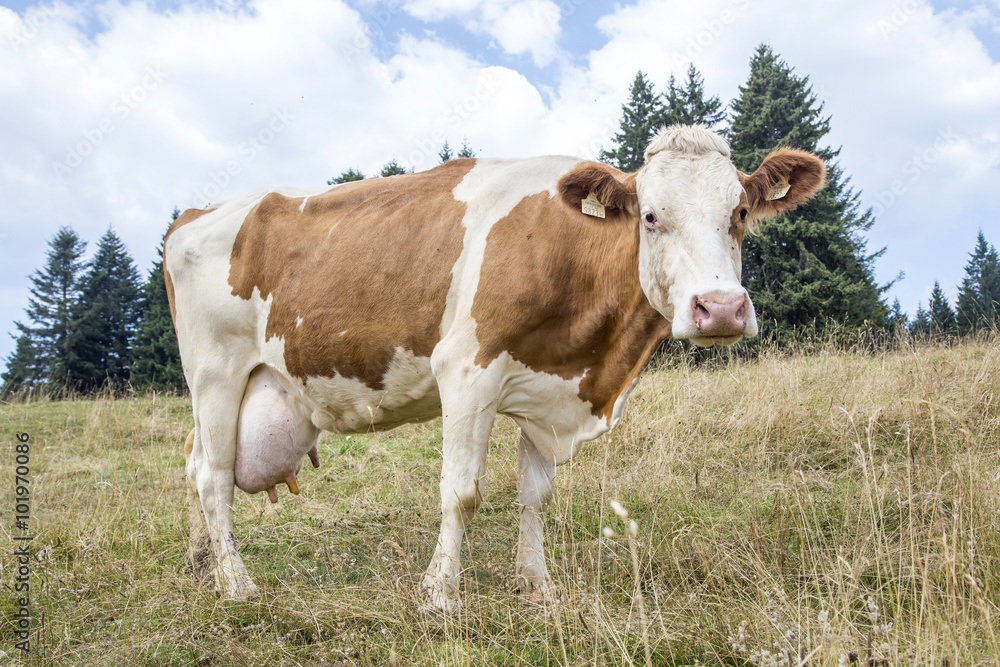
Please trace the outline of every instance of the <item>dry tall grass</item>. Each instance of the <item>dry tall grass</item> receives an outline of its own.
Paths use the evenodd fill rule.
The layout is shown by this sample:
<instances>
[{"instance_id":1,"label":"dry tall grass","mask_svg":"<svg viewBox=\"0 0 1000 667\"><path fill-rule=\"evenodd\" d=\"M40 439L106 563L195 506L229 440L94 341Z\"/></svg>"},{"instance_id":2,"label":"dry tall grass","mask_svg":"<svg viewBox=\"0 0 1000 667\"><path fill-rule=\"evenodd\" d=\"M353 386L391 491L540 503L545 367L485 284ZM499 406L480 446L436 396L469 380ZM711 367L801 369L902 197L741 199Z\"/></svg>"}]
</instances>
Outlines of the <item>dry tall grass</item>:
<instances>
[{"instance_id":1,"label":"dry tall grass","mask_svg":"<svg viewBox=\"0 0 1000 667\"><path fill-rule=\"evenodd\" d=\"M183 438L190 426L189 406L182 398L21 403L0 408L6 459L13 470L15 431L32 435L32 566L33 652L26 661L14 648L11 556L0 559L5 587L0 651L30 664L325 665L690 665L975 665L1000 663L1000 486L1000 341L995 339L942 348L926 347L879 355L838 352L728 364L713 371L686 365L649 372L629 402L624 425L609 437L586 445L575 462L560 469L547 524L548 559L563 594L560 605L541 611L524 605L509 588L516 534L515 429L504 422L495 431L482 509L470 529L464 556L463 613L451 623L431 623L416 613L416 587L436 540L440 429L438 422L365 437L323 436L320 472L303 472L301 497L282 494L279 505L237 493L237 538L251 573L264 592L261 602L222 603L184 572Z\"/></svg>"}]
</instances>

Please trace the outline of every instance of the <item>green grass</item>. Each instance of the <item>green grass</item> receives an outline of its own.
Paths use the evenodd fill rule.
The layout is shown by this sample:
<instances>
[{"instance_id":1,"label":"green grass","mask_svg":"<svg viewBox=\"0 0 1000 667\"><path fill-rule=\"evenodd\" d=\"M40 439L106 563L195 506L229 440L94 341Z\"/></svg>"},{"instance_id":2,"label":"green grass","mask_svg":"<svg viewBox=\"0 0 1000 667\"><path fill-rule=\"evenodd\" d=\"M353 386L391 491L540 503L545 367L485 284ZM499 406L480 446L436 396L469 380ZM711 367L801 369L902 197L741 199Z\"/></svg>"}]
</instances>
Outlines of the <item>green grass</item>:
<instances>
[{"instance_id":1,"label":"green grass","mask_svg":"<svg viewBox=\"0 0 1000 667\"><path fill-rule=\"evenodd\" d=\"M546 525L549 566L562 592L561 604L543 611L527 606L510 588L516 544L516 429L501 419L493 435L483 505L468 533L463 555L463 611L448 624L419 616L417 587L437 539L440 422L366 436L322 436L320 470L307 467L300 476L301 496L281 492L279 505L238 491L235 512L238 547L263 596L253 603L223 603L186 573L183 439L192 424L187 399L168 397L16 403L0 407L3 455L13 478L15 432L31 434L33 651L27 658L14 648L13 556L4 557L0 649L17 662L43 665L646 665L715 665L996 665L1000 660L1000 486L1000 341L995 339L946 347L921 347L874 355L835 351L715 365L712 370L682 365L649 372L632 396L621 429L584 447L574 462L561 468ZM636 535L610 508L612 498L623 503L636 523ZM5 521L9 546L17 532Z\"/></svg>"}]
</instances>

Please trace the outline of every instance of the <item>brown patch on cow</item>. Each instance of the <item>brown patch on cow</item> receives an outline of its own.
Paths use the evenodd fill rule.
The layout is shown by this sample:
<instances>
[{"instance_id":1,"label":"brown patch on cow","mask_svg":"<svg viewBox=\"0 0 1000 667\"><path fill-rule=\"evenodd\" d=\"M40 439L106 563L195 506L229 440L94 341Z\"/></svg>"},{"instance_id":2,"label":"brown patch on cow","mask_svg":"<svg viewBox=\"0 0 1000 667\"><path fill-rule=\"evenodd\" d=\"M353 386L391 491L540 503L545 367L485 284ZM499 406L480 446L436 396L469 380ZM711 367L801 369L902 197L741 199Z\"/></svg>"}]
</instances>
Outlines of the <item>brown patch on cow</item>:
<instances>
[{"instance_id":1,"label":"brown patch on cow","mask_svg":"<svg viewBox=\"0 0 1000 667\"><path fill-rule=\"evenodd\" d=\"M788 148L779 148L768 155L762 163L752 175L748 176L740 172L739 177L746 193L753 223L792 209L815 195L825 185L826 171L825 163L813 154L800 150ZM769 200L768 197L774 187L781 183L786 183L790 185L788 192L781 199Z\"/></svg>"},{"instance_id":2,"label":"brown patch on cow","mask_svg":"<svg viewBox=\"0 0 1000 667\"><path fill-rule=\"evenodd\" d=\"M494 224L488 236L479 286L472 308L480 349L475 362L483 368L505 351L531 369L569 379L583 377L579 392L580 399L591 402L593 415L610 419L616 399L626 390L648 362L658 346L670 333L670 323L651 307L640 287L638 271L638 222L625 224L592 218L550 199L546 192L525 198L503 219Z\"/></svg>"},{"instance_id":3,"label":"brown patch on cow","mask_svg":"<svg viewBox=\"0 0 1000 667\"><path fill-rule=\"evenodd\" d=\"M172 222L165 235L163 241L163 248L165 249L167 240L176 230L185 225L217 209L212 208L208 209L188 209L181 214ZM174 290L171 278L164 258L163 268L164 270L164 277L172 320L175 321L175 305Z\"/></svg>"},{"instance_id":4,"label":"brown patch on cow","mask_svg":"<svg viewBox=\"0 0 1000 667\"><path fill-rule=\"evenodd\" d=\"M309 197L302 212L303 199L268 193L248 215L236 237L230 260L229 280L233 295L249 300L256 290L262 299L273 298L264 336L284 339L284 358L289 374L304 380L309 376L356 378L374 390L384 389L384 377L398 346L427 358L440 338L440 328L453 266L462 251L465 204L455 200L451 191L474 166L475 160L453 160L426 172L346 183L317 196Z\"/></svg>"},{"instance_id":5,"label":"brown patch on cow","mask_svg":"<svg viewBox=\"0 0 1000 667\"><path fill-rule=\"evenodd\" d=\"M573 209L579 211L582 200L592 193L610 212L634 217L637 213L636 173L625 173L607 165L595 162L584 162L577 166L561 178L558 184L558 188L561 198Z\"/></svg>"}]
</instances>

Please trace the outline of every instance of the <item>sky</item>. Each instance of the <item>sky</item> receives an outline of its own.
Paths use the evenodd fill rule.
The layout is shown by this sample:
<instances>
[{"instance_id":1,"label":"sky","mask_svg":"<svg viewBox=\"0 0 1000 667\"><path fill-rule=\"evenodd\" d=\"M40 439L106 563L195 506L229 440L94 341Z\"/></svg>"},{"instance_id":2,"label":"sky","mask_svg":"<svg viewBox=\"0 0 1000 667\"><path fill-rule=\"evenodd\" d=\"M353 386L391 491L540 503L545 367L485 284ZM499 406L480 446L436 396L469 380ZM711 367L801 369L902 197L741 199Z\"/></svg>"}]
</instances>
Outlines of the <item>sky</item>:
<instances>
[{"instance_id":1,"label":"sky","mask_svg":"<svg viewBox=\"0 0 1000 667\"><path fill-rule=\"evenodd\" d=\"M738 95L756 47L764 42L811 84L832 123L827 145L840 149L839 164L877 220L868 234L868 251L886 250L874 266L883 285L904 274L887 293L911 315L927 300L936 279L953 299L980 228L992 244L1000 243L1000 0L643 0L610 3L591 0L251 0L0 3L0 198L6 206L0 220L0 319L9 333L15 320L25 321L30 274L44 265L48 241L66 224L88 242L88 255L110 225L123 240L145 277L174 208L200 207L266 185L318 185L352 167L374 176L390 159L418 171L435 165L444 140L457 149L465 140L481 158L568 154L593 159L612 142L633 75L641 69L660 92L672 74L682 80L691 62L702 72L707 92L728 103ZM14 339L0 334L0 360L13 351Z\"/></svg>"}]
</instances>

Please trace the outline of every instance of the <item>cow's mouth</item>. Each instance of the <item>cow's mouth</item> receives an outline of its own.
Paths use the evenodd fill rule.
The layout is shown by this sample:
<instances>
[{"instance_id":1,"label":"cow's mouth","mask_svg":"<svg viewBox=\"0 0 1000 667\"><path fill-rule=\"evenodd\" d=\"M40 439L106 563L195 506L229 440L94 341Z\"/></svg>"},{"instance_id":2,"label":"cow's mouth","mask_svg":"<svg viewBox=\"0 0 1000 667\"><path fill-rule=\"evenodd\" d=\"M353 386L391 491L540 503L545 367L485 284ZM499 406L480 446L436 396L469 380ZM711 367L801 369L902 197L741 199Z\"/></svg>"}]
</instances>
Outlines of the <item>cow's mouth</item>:
<instances>
[{"instance_id":1,"label":"cow's mouth","mask_svg":"<svg viewBox=\"0 0 1000 667\"><path fill-rule=\"evenodd\" d=\"M689 340L700 347L710 347L714 345L717 345L722 347L731 345L739 341L744 338L744 334L737 334L739 335L727 336L718 336L714 337L698 336L690 337Z\"/></svg>"}]
</instances>

